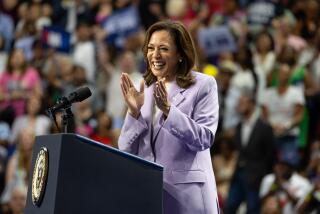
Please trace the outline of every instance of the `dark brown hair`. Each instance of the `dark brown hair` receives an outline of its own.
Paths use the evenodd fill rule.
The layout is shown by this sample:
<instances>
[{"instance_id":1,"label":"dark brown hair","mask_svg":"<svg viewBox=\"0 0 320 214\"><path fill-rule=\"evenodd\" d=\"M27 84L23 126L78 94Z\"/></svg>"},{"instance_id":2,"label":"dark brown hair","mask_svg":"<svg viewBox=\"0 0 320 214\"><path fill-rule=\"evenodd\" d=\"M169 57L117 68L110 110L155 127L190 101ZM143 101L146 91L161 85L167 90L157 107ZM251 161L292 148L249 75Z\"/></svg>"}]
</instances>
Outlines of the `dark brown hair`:
<instances>
[{"instance_id":1,"label":"dark brown hair","mask_svg":"<svg viewBox=\"0 0 320 214\"><path fill-rule=\"evenodd\" d=\"M195 82L194 78L192 75L191 70L195 67L196 61L197 56L196 55L195 47L191 36L182 23L174 21L166 20L168 21L161 21L154 24L147 30L145 40L142 49L145 59L147 59L148 44L153 33L157 31L164 30L168 32L172 38L177 47L177 51L182 58L182 62L178 62L176 73L176 81L179 86L183 88L187 88ZM155 82L156 82L156 78L151 71L150 66L146 60L147 65L147 69L144 75L144 78L147 85L148 86Z\"/></svg>"},{"instance_id":2,"label":"dark brown hair","mask_svg":"<svg viewBox=\"0 0 320 214\"><path fill-rule=\"evenodd\" d=\"M22 51L22 52L24 56L24 62L20 69L22 70L22 72L23 74L26 70L28 66L27 64L23 50L18 48L16 48L12 50L11 51L9 54L6 67L6 71L11 74L13 71L13 66L11 64L12 59L14 55L17 51Z\"/></svg>"}]
</instances>

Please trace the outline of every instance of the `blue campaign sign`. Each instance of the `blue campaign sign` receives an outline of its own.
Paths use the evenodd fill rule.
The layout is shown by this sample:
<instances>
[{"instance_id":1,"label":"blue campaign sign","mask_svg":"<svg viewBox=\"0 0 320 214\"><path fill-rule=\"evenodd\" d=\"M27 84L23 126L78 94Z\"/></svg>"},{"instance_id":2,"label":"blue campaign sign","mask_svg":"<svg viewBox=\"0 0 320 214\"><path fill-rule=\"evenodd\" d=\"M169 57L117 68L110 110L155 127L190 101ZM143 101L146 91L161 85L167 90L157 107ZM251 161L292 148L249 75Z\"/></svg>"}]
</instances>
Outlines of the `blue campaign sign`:
<instances>
[{"instance_id":1,"label":"blue campaign sign","mask_svg":"<svg viewBox=\"0 0 320 214\"><path fill-rule=\"evenodd\" d=\"M125 8L115 12L110 16L109 16L103 24L103 28L107 33L107 42L110 43L114 44L116 47L121 48L123 47L125 39L132 34L137 32L140 28L140 22L138 12L136 7L132 6Z\"/></svg>"},{"instance_id":2,"label":"blue campaign sign","mask_svg":"<svg viewBox=\"0 0 320 214\"><path fill-rule=\"evenodd\" d=\"M69 32L68 32L63 29L55 27L44 27L43 31L42 32L41 40L45 48L52 48L56 50L61 52L68 53L70 52L71 44L71 36Z\"/></svg>"},{"instance_id":3,"label":"blue campaign sign","mask_svg":"<svg viewBox=\"0 0 320 214\"><path fill-rule=\"evenodd\" d=\"M248 23L251 24L257 24L266 25L270 24L270 23L272 19L276 14L276 6L274 2L270 1L254 1L253 3L252 1L248 7Z\"/></svg>"},{"instance_id":4,"label":"blue campaign sign","mask_svg":"<svg viewBox=\"0 0 320 214\"><path fill-rule=\"evenodd\" d=\"M213 56L227 51L230 52L235 52L236 50L236 44L234 38L231 33L228 27L224 26L217 26L219 27L204 28L199 30L198 33L198 40L201 47L205 52L207 56Z\"/></svg>"}]
</instances>

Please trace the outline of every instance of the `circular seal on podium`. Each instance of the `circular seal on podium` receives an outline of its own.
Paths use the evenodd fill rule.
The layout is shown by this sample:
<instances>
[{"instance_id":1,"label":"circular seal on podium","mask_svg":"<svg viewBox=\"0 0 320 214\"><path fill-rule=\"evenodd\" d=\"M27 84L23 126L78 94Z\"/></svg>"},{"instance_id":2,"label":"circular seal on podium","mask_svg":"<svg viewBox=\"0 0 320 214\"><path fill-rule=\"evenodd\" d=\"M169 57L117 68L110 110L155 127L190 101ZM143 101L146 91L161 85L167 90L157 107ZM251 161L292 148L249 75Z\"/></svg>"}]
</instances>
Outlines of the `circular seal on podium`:
<instances>
[{"instance_id":1,"label":"circular seal on podium","mask_svg":"<svg viewBox=\"0 0 320 214\"><path fill-rule=\"evenodd\" d=\"M42 147L38 153L34 167L32 179L32 201L34 205L39 206L40 206L44 195L47 181L48 169L48 152L47 148L43 147Z\"/></svg>"}]
</instances>

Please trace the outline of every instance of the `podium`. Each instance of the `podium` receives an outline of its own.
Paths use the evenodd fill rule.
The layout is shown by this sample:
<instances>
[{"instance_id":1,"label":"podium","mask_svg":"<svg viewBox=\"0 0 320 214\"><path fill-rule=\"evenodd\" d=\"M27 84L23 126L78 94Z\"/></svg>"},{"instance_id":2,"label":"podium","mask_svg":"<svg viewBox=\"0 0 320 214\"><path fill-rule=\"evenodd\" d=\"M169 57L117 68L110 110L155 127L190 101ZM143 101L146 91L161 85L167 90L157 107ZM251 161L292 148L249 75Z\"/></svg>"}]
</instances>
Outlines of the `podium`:
<instances>
[{"instance_id":1,"label":"podium","mask_svg":"<svg viewBox=\"0 0 320 214\"><path fill-rule=\"evenodd\" d=\"M28 187L27 202L24 214L145 214L162 214L163 167L130 154L96 142L84 137L73 134L52 134L54 135L37 136L33 150L32 165Z\"/></svg>"}]
</instances>

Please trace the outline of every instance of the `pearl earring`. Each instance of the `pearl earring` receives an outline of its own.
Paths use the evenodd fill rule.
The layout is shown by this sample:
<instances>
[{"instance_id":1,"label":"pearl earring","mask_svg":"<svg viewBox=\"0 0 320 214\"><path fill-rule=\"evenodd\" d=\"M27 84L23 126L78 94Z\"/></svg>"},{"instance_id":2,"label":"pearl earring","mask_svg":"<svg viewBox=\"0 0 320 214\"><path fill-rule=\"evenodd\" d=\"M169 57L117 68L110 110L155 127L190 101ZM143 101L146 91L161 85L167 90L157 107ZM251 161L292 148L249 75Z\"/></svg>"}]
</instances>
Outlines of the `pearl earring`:
<instances>
[{"instance_id":1,"label":"pearl earring","mask_svg":"<svg viewBox=\"0 0 320 214\"><path fill-rule=\"evenodd\" d=\"M182 61L182 59L179 59L180 64Z\"/></svg>"}]
</instances>

